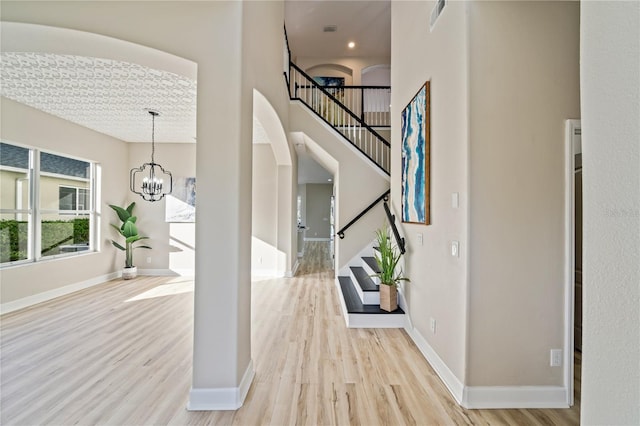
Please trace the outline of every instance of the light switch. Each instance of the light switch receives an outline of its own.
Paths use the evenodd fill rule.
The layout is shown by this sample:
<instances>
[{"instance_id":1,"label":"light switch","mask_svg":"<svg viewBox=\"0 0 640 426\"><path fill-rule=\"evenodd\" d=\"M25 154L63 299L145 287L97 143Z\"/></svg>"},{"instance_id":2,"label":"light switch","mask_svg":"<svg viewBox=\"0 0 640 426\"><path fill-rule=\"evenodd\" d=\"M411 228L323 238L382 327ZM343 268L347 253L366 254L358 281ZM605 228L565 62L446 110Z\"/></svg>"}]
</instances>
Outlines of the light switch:
<instances>
[{"instance_id":1,"label":"light switch","mask_svg":"<svg viewBox=\"0 0 640 426\"><path fill-rule=\"evenodd\" d=\"M417 239L418 245L422 246L423 244L423 235L422 233L418 233L417 235Z\"/></svg>"},{"instance_id":2,"label":"light switch","mask_svg":"<svg viewBox=\"0 0 640 426\"><path fill-rule=\"evenodd\" d=\"M459 257L459 242L457 241L452 241L451 246L451 255L454 257Z\"/></svg>"},{"instance_id":3,"label":"light switch","mask_svg":"<svg viewBox=\"0 0 640 426\"><path fill-rule=\"evenodd\" d=\"M457 192L453 192L451 198L452 208L459 208L459 193Z\"/></svg>"}]
</instances>

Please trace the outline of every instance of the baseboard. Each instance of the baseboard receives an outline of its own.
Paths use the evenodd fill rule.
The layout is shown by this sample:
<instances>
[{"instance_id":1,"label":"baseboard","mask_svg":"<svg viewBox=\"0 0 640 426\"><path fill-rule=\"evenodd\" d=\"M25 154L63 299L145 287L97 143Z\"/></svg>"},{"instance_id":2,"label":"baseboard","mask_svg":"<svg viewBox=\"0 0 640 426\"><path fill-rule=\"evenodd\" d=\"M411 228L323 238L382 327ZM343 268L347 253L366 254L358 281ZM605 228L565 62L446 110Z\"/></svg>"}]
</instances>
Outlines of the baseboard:
<instances>
[{"instance_id":1,"label":"baseboard","mask_svg":"<svg viewBox=\"0 0 640 426\"><path fill-rule=\"evenodd\" d=\"M187 410L192 411L207 411L230 410L238 410L243 404L255 375L252 359L251 360L238 387L230 388L200 388L196 389L192 388L190 392Z\"/></svg>"},{"instance_id":2,"label":"baseboard","mask_svg":"<svg viewBox=\"0 0 640 426\"><path fill-rule=\"evenodd\" d=\"M300 265L299 261L297 259L291 271L287 271L285 275L287 278L291 278L295 276Z\"/></svg>"},{"instance_id":3,"label":"baseboard","mask_svg":"<svg viewBox=\"0 0 640 426\"><path fill-rule=\"evenodd\" d=\"M40 303L44 302L82 290L103 283L121 276L121 271L103 275L55 289L16 300L10 302L4 303L0 305L0 314L4 314L28 307Z\"/></svg>"},{"instance_id":4,"label":"baseboard","mask_svg":"<svg viewBox=\"0 0 640 426\"><path fill-rule=\"evenodd\" d=\"M195 276L195 271L193 268L183 269L177 269L173 268L169 270L180 276L187 277L191 277Z\"/></svg>"},{"instance_id":5,"label":"baseboard","mask_svg":"<svg viewBox=\"0 0 640 426\"><path fill-rule=\"evenodd\" d=\"M437 354L417 329L413 327L411 320L407 317L405 329L428 362L445 385L458 404L467 409L479 409L554 408L569 408L567 396L568 389L561 386L465 386L453 373Z\"/></svg>"},{"instance_id":6,"label":"baseboard","mask_svg":"<svg viewBox=\"0 0 640 426\"><path fill-rule=\"evenodd\" d=\"M412 326L410 319L407 318L405 329L423 355L435 371L458 404L462 405L464 393L464 385L455 375L433 349L426 340L416 328Z\"/></svg>"},{"instance_id":7,"label":"baseboard","mask_svg":"<svg viewBox=\"0 0 640 426\"><path fill-rule=\"evenodd\" d=\"M546 408L569 408L567 396L567 388L560 386L470 386L465 388L463 397L462 406L469 409L508 409L523 408L527 409Z\"/></svg>"},{"instance_id":8,"label":"baseboard","mask_svg":"<svg viewBox=\"0 0 640 426\"><path fill-rule=\"evenodd\" d=\"M147 276L179 276L180 274L176 271L174 271L170 269L144 269L138 268L138 275Z\"/></svg>"},{"instance_id":9,"label":"baseboard","mask_svg":"<svg viewBox=\"0 0 640 426\"><path fill-rule=\"evenodd\" d=\"M304 238L304 241L324 241L328 242L332 240L329 238Z\"/></svg>"}]
</instances>

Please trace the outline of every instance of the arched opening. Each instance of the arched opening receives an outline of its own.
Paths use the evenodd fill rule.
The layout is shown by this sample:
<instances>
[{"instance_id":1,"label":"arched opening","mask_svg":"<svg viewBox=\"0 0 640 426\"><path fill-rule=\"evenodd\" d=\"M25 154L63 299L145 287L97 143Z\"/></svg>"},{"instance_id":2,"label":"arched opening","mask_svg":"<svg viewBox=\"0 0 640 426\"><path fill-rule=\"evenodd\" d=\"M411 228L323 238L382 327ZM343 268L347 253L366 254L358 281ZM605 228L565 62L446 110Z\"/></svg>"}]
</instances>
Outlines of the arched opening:
<instances>
[{"instance_id":1,"label":"arched opening","mask_svg":"<svg viewBox=\"0 0 640 426\"><path fill-rule=\"evenodd\" d=\"M253 106L252 226L252 252L251 259L252 275L254 279L261 277L279 277L293 274L295 248L293 242L294 219L293 214L294 180L291 154L284 129L274 108L260 92L254 89Z\"/></svg>"}]
</instances>

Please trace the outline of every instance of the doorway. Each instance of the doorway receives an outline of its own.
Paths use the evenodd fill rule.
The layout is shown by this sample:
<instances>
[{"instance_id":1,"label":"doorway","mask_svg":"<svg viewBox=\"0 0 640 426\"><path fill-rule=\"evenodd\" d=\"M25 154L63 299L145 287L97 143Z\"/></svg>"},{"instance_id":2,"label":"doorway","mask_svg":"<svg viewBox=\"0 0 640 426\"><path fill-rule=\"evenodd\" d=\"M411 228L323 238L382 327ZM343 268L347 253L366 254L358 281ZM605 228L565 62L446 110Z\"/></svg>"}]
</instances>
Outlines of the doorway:
<instances>
[{"instance_id":1,"label":"doorway","mask_svg":"<svg viewBox=\"0 0 640 426\"><path fill-rule=\"evenodd\" d=\"M567 120L565 127L565 170L566 198L565 202L566 246L566 313L566 338L565 342L566 352L565 360L567 365L565 378L568 390L568 404L573 405L580 396L581 369L582 329L582 164L581 141L581 120Z\"/></svg>"}]
</instances>

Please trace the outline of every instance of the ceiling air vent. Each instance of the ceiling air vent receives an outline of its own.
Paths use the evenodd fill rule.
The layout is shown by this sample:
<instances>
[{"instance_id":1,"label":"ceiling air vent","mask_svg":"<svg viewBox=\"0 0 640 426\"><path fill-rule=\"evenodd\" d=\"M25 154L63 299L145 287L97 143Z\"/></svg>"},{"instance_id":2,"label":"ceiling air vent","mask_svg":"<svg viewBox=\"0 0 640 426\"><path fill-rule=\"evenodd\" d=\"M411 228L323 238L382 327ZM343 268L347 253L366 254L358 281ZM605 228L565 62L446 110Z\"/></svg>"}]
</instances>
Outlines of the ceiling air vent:
<instances>
[{"instance_id":1,"label":"ceiling air vent","mask_svg":"<svg viewBox=\"0 0 640 426\"><path fill-rule=\"evenodd\" d=\"M328 33L336 32L337 30L337 25L327 25L323 27L323 32Z\"/></svg>"},{"instance_id":2,"label":"ceiling air vent","mask_svg":"<svg viewBox=\"0 0 640 426\"><path fill-rule=\"evenodd\" d=\"M432 11L430 21L430 31L432 31L434 27L439 16L440 16L444 9L447 3L447 0L437 0L437 1Z\"/></svg>"}]
</instances>

